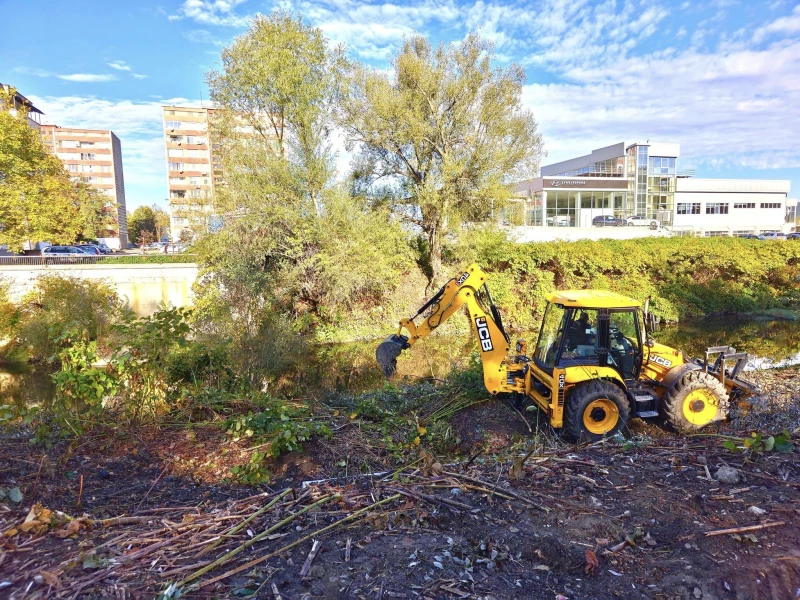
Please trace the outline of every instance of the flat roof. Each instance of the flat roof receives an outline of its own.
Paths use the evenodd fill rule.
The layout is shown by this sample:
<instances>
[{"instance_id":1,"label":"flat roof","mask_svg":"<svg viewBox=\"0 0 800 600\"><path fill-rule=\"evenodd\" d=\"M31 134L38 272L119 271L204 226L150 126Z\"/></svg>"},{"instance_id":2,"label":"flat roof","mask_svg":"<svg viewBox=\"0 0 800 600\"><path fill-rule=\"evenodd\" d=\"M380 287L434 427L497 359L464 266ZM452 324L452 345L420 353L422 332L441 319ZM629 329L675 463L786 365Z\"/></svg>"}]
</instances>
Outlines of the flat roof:
<instances>
[{"instance_id":1,"label":"flat roof","mask_svg":"<svg viewBox=\"0 0 800 600\"><path fill-rule=\"evenodd\" d=\"M603 309L620 308L636 308L640 307L640 303L636 300L611 291L603 290L562 290L548 293L545 297L549 302L571 308Z\"/></svg>"},{"instance_id":2,"label":"flat roof","mask_svg":"<svg viewBox=\"0 0 800 600\"><path fill-rule=\"evenodd\" d=\"M620 142L601 148L592 150L590 154L542 166L541 171L542 176L553 176L559 173L571 171L600 161L625 156L625 142Z\"/></svg>"},{"instance_id":3,"label":"flat roof","mask_svg":"<svg viewBox=\"0 0 800 600\"><path fill-rule=\"evenodd\" d=\"M31 101L17 91L15 91L15 99L22 104L27 108L29 112L34 112L40 114L44 114L41 110L34 106ZM0 83L0 87L4 89L8 90L12 87L8 84Z\"/></svg>"}]
</instances>

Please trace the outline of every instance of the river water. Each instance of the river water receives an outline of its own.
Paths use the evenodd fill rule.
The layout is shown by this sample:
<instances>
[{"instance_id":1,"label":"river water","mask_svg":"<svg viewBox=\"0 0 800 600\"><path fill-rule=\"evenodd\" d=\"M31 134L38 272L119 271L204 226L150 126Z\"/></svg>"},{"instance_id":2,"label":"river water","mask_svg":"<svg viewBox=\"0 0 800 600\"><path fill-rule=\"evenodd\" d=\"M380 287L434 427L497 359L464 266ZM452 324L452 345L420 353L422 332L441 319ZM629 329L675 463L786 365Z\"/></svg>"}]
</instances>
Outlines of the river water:
<instances>
[{"instance_id":1,"label":"river water","mask_svg":"<svg viewBox=\"0 0 800 600\"><path fill-rule=\"evenodd\" d=\"M682 350L690 356L702 357L706 346L729 345L739 351L746 351L751 355L750 368L767 368L800 363L800 321L759 321L727 318L723 320L688 321L676 326L664 327L654 334L658 341ZM275 391L301 397L316 396L330 392L359 393L384 386L385 380L375 361L374 352L379 340L316 346L298 362L298 366L272 385ZM394 382L411 381L427 378L443 379L452 369L462 367L476 355L476 348L470 334L456 336L433 334L400 357ZM0 365L0 404L34 405L49 400L55 394L48 368L20 365L12 368ZM518 336L527 339L531 349L536 339L536 332L528 335L512 336L512 345Z\"/></svg>"}]
</instances>

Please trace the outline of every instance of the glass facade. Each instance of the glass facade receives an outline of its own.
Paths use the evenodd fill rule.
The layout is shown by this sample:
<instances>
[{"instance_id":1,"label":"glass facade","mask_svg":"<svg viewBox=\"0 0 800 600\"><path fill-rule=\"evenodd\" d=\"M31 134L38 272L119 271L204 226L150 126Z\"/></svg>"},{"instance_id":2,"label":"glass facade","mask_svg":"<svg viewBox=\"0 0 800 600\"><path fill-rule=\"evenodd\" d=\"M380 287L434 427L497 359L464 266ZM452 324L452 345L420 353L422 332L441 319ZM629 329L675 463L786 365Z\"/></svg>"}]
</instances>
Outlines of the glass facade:
<instances>
[{"instance_id":1,"label":"glass facade","mask_svg":"<svg viewBox=\"0 0 800 600\"><path fill-rule=\"evenodd\" d=\"M677 158L671 157L649 156L649 145L634 145L627 149L627 173L629 180L629 192L632 204L630 208L631 214L640 215L665 223L670 223L672 219L677 168Z\"/></svg>"},{"instance_id":2,"label":"glass facade","mask_svg":"<svg viewBox=\"0 0 800 600\"><path fill-rule=\"evenodd\" d=\"M563 190L549 190L545 192L546 198L546 206L544 218L546 225L553 226L587 227L591 226L593 217L603 215L623 214L626 203L627 192L620 190L603 191L581 190L581 191L565 189Z\"/></svg>"},{"instance_id":3,"label":"glass facade","mask_svg":"<svg viewBox=\"0 0 800 600\"><path fill-rule=\"evenodd\" d=\"M581 168L556 174L552 176L560 177L573 176L598 177L619 177L621 178L625 176L624 165L624 156L596 162Z\"/></svg>"}]
</instances>

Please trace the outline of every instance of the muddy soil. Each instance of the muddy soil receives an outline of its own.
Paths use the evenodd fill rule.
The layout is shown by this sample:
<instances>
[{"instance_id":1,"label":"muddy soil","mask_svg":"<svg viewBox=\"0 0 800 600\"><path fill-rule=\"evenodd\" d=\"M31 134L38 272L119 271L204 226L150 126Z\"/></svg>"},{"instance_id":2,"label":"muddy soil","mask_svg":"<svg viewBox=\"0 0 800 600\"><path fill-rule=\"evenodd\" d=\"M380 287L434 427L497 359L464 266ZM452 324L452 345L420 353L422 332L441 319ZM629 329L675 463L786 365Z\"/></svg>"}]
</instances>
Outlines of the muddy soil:
<instances>
[{"instance_id":1,"label":"muddy soil","mask_svg":"<svg viewBox=\"0 0 800 600\"><path fill-rule=\"evenodd\" d=\"M750 454L725 450L717 436L684 437L634 419L628 442L607 441L590 446L541 445L552 432L529 433L525 422L503 402L492 401L455 416L453 425L465 447L459 460L431 457L387 476L345 475L337 462L360 435L357 424L343 424L333 440L308 444L303 454L291 453L272 466L278 479L257 489L216 482L247 450L227 442L214 427L191 432L153 431L91 437L70 445L63 442L48 450L30 444L21 432L6 432L0 439L0 489L20 489L22 502L0 502L0 598L130 598L179 597L174 586L268 529L275 531L180 587L181 598L524 598L797 599L800 588L800 464L795 433L795 452ZM41 518L46 508L50 520L22 531L26 517ZM380 471L379 450L375 447L367 467ZM540 444L523 465L519 460L533 444ZM305 569L315 539L318 549ZM232 528L256 514L240 531ZM718 470L732 467L728 480ZM728 427L703 433L731 433ZM276 500L276 492L294 489ZM326 505L308 509L321 499Z\"/></svg>"}]
</instances>

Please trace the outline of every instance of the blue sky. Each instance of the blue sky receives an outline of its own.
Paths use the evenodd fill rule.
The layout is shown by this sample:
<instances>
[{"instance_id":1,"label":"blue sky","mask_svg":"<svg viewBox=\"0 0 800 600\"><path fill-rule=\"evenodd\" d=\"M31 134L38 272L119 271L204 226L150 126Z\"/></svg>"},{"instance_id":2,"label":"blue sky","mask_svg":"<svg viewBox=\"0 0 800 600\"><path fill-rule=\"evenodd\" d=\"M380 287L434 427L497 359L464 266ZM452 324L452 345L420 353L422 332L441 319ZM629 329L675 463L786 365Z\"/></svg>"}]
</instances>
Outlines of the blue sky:
<instances>
[{"instance_id":1,"label":"blue sky","mask_svg":"<svg viewBox=\"0 0 800 600\"><path fill-rule=\"evenodd\" d=\"M220 49L245 30L250 16L285 7L321 29L331 41L345 43L351 57L384 68L407 34L419 32L438 42L459 41L472 29L494 41L499 61L520 63L529 77L523 99L535 112L548 154L544 164L569 158L612 143L653 140L681 143L681 168L695 168L698 176L792 180L792 197L800 197L800 3L796 0L693 0L544 0L517 2L430 0L370 2L355 0L192 0L120 2L39 0L34 23L28 6L0 1L0 82L13 84L46 113L45 121L59 125L111 129L121 138L128 207L164 202L167 188L160 106L165 103L197 103L208 98L203 74L218 65Z\"/></svg>"}]
</instances>

